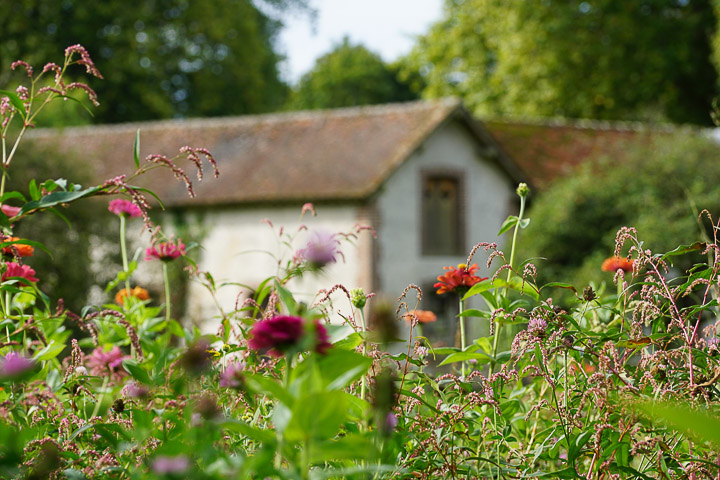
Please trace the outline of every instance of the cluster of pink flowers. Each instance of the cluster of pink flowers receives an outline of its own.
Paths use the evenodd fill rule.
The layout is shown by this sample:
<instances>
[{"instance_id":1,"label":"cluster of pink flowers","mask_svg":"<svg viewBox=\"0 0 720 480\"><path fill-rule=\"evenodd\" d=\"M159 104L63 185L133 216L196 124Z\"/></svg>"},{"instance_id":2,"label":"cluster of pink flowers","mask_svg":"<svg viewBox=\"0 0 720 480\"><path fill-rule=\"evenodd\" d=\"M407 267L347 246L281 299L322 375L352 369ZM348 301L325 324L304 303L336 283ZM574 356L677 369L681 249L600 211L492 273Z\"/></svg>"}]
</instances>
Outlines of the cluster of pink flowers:
<instances>
[{"instance_id":1,"label":"cluster of pink flowers","mask_svg":"<svg viewBox=\"0 0 720 480\"><path fill-rule=\"evenodd\" d=\"M136 218L142 216L142 212L140 208L133 202L125 199L114 199L109 203L108 210L112 213L118 216L123 216L132 218Z\"/></svg>"},{"instance_id":2,"label":"cluster of pink flowers","mask_svg":"<svg viewBox=\"0 0 720 480\"><path fill-rule=\"evenodd\" d=\"M10 278L17 277L28 281L21 280L18 282L22 285L28 286L28 282L36 283L39 279L34 276L36 271L27 265L22 265L15 262L6 262L7 268L0 278L0 282L4 282Z\"/></svg>"},{"instance_id":3,"label":"cluster of pink flowers","mask_svg":"<svg viewBox=\"0 0 720 480\"><path fill-rule=\"evenodd\" d=\"M170 261L186 254L186 248L180 239L174 241L172 240L165 242L161 242L147 248L145 260L151 260L158 259L164 261Z\"/></svg>"},{"instance_id":4,"label":"cluster of pink flowers","mask_svg":"<svg viewBox=\"0 0 720 480\"><path fill-rule=\"evenodd\" d=\"M249 347L254 350L267 353L272 356L279 357L285 353L299 346L306 332L306 321L301 317L281 315L259 321L253 325L250 334ZM316 319L308 329L314 332L314 351L323 354L332 346L329 342L329 338L326 328Z\"/></svg>"}]
</instances>

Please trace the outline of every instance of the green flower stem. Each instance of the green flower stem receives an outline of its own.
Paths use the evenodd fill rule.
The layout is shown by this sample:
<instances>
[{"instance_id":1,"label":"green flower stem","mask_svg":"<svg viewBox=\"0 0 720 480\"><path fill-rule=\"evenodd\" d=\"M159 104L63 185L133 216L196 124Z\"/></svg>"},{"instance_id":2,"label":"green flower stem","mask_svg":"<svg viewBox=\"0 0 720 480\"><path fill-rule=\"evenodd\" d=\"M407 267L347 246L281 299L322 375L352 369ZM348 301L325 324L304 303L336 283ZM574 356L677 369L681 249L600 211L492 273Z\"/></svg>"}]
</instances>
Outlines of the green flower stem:
<instances>
[{"instance_id":1,"label":"green flower stem","mask_svg":"<svg viewBox=\"0 0 720 480\"><path fill-rule=\"evenodd\" d=\"M366 326L366 322L364 312L364 308L359 308L361 322L363 346L362 355L366 357L367 346L366 335L367 331ZM367 380L366 375L362 375L361 384L360 396L361 400L365 399L366 384Z\"/></svg>"},{"instance_id":2,"label":"green flower stem","mask_svg":"<svg viewBox=\"0 0 720 480\"><path fill-rule=\"evenodd\" d=\"M165 296L166 322L169 322L171 319L171 305L170 286L168 270L168 262L163 262L164 285L165 289Z\"/></svg>"},{"instance_id":3,"label":"green flower stem","mask_svg":"<svg viewBox=\"0 0 720 480\"><path fill-rule=\"evenodd\" d=\"M520 208L517 223L515 224L511 246L511 252L507 280L508 285L509 285L511 278L516 246L518 232L523 219L526 201L526 195L520 195ZM489 372L491 376L494 371L495 363L495 359L499 342L499 336L501 328L500 316L498 316L496 320L495 333L494 333L492 354L493 356L493 360L491 363Z\"/></svg>"},{"instance_id":4,"label":"green flower stem","mask_svg":"<svg viewBox=\"0 0 720 480\"><path fill-rule=\"evenodd\" d=\"M123 265L123 270L126 274L125 283L126 293L126 297L130 297L130 290L129 271L127 251L126 244L126 219L124 214L120 214L120 235L121 253Z\"/></svg>"},{"instance_id":5,"label":"green flower stem","mask_svg":"<svg viewBox=\"0 0 720 480\"><path fill-rule=\"evenodd\" d=\"M466 346L465 320L466 319L462 315L458 317L460 331L461 349L464 353ZM464 359L461 364L461 374L464 380L466 376L466 362ZM459 304L459 313L462 314L464 310L464 301L461 295L460 297Z\"/></svg>"}]
</instances>

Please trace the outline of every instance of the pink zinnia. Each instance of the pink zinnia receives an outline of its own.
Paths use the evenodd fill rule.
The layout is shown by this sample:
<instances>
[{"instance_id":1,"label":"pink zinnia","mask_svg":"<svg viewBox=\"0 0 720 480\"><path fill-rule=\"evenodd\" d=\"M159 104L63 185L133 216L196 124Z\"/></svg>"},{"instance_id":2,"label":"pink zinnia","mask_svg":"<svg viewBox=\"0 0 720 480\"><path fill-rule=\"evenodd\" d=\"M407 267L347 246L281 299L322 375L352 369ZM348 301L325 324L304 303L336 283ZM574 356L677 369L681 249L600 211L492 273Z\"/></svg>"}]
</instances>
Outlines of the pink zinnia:
<instances>
[{"instance_id":1,"label":"pink zinnia","mask_svg":"<svg viewBox=\"0 0 720 480\"><path fill-rule=\"evenodd\" d=\"M108 372L117 374L120 376L124 376L124 371L120 369L121 366L124 359L129 358L129 356L124 355L118 346L113 346L111 350L106 352L102 347L95 348L88 359L88 364L91 368L92 374L99 376L103 376L108 374Z\"/></svg>"},{"instance_id":2,"label":"pink zinnia","mask_svg":"<svg viewBox=\"0 0 720 480\"><path fill-rule=\"evenodd\" d=\"M118 216L126 216L132 218L140 217L142 213L141 209L137 205L131 201L123 199L114 199L109 203L108 210L112 213Z\"/></svg>"},{"instance_id":3,"label":"pink zinnia","mask_svg":"<svg viewBox=\"0 0 720 480\"><path fill-rule=\"evenodd\" d=\"M152 246L147 248L145 260L149 260L158 259L164 261L170 261L186 254L186 247L179 238L176 242L171 241L158 243Z\"/></svg>"},{"instance_id":4,"label":"pink zinnia","mask_svg":"<svg viewBox=\"0 0 720 480\"><path fill-rule=\"evenodd\" d=\"M34 283L39 280L35 276L35 270L26 265L21 265L15 262L6 262L7 268L0 278L0 282L4 282L12 277L19 277ZM20 279L19 284L27 286L30 284L21 280Z\"/></svg>"},{"instance_id":5,"label":"pink zinnia","mask_svg":"<svg viewBox=\"0 0 720 480\"><path fill-rule=\"evenodd\" d=\"M0 210L1 210L3 214L10 218L17 216L21 210L21 208L2 204L4 205L0 205Z\"/></svg>"}]
</instances>

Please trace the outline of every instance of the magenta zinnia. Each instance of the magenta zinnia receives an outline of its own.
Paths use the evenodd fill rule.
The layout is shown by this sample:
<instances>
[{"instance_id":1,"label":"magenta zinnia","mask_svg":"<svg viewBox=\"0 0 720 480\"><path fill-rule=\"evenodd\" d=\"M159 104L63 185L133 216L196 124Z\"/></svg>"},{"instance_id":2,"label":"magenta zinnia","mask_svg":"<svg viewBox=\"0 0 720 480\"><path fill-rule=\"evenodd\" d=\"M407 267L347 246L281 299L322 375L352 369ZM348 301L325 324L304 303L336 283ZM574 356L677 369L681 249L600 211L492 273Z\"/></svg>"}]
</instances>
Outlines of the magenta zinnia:
<instances>
[{"instance_id":1,"label":"magenta zinnia","mask_svg":"<svg viewBox=\"0 0 720 480\"><path fill-rule=\"evenodd\" d=\"M158 259L164 261L170 261L186 254L186 247L179 238L175 241L171 240L166 242L161 242L147 248L145 260L149 260Z\"/></svg>"},{"instance_id":2,"label":"magenta zinnia","mask_svg":"<svg viewBox=\"0 0 720 480\"><path fill-rule=\"evenodd\" d=\"M112 213L118 216L124 216L132 218L140 217L142 213L141 209L137 205L131 201L123 199L114 199L109 203L108 210Z\"/></svg>"},{"instance_id":3,"label":"magenta zinnia","mask_svg":"<svg viewBox=\"0 0 720 480\"><path fill-rule=\"evenodd\" d=\"M250 334L249 347L260 352L266 352L272 356L278 357L290 350L299 346L305 332L305 322L301 317L289 316L278 316L259 321L253 325ZM313 327L315 351L323 354L331 347L326 329L320 322L314 321Z\"/></svg>"}]
</instances>

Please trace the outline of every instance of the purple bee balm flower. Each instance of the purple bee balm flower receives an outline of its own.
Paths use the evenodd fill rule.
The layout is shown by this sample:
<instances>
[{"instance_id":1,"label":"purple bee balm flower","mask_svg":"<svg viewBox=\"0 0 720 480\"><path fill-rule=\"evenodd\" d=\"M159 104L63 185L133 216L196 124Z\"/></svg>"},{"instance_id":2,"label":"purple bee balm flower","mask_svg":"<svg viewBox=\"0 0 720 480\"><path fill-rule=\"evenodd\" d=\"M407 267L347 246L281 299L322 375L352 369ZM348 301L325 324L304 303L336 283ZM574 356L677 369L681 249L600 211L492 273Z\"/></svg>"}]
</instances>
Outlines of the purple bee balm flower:
<instances>
[{"instance_id":1,"label":"purple bee balm flower","mask_svg":"<svg viewBox=\"0 0 720 480\"><path fill-rule=\"evenodd\" d=\"M118 216L124 216L132 218L140 217L142 213L141 209L137 205L131 201L123 199L114 199L109 203L108 210L112 213Z\"/></svg>"},{"instance_id":2,"label":"purple bee balm flower","mask_svg":"<svg viewBox=\"0 0 720 480\"><path fill-rule=\"evenodd\" d=\"M219 383L220 387L229 388L241 388L243 380L242 377L242 373L245 368L244 364L240 362L233 362L228 365L225 370L221 374Z\"/></svg>"},{"instance_id":3,"label":"purple bee balm flower","mask_svg":"<svg viewBox=\"0 0 720 480\"><path fill-rule=\"evenodd\" d=\"M152 468L153 472L160 475L165 474L181 474L187 471L190 466L190 462L188 458L182 455L180 455L173 457L160 455L152 462Z\"/></svg>"},{"instance_id":4,"label":"purple bee balm flower","mask_svg":"<svg viewBox=\"0 0 720 480\"><path fill-rule=\"evenodd\" d=\"M0 379L15 379L21 377L26 373L32 370L35 365L31 359L15 352L10 352L5 356L0 358Z\"/></svg>"},{"instance_id":5,"label":"purple bee balm flower","mask_svg":"<svg viewBox=\"0 0 720 480\"><path fill-rule=\"evenodd\" d=\"M335 235L327 232L319 231L312 234L305 248L298 252L301 257L312 265L319 268L331 263L335 263L338 253L338 248L339 242Z\"/></svg>"},{"instance_id":6,"label":"purple bee balm flower","mask_svg":"<svg viewBox=\"0 0 720 480\"><path fill-rule=\"evenodd\" d=\"M179 238L178 240L158 243L152 246L147 248L145 260L149 261L151 260L158 259L164 261L171 261L186 254L186 247Z\"/></svg>"},{"instance_id":7,"label":"purple bee balm flower","mask_svg":"<svg viewBox=\"0 0 720 480\"><path fill-rule=\"evenodd\" d=\"M120 368L124 359L129 358L129 356L123 354L118 346L113 346L111 350L106 352L102 347L95 348L88 358L88 364L91 368L91 370L94 375L103 376L108 374L108 372L116 374L119 376L124 376L124 371Z\"/></svg>"}]
</instances>

